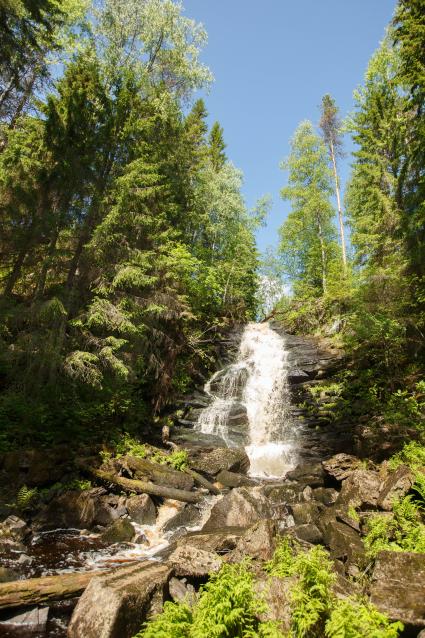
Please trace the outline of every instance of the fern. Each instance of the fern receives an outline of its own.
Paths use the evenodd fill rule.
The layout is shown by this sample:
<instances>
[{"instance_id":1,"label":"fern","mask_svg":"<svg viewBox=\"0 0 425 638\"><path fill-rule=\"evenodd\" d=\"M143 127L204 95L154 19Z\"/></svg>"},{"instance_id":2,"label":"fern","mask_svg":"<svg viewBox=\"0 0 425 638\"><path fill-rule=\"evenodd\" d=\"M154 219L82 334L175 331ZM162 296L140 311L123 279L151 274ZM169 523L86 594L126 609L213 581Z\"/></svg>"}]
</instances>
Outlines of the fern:
<instances>
[{"instance_id":1,"label":"fern","mask_svg":"<svg viewBox=\"0 0 425 638\"><path fill-rule=\"evenodd\" d=\"M396 638L403 629L402 623L398 622L392 623L372 605L368 603L353 599L346 599L337 601L325 626L325 637L330 638Z\"/></svg>"},{"instance_id":2,"label":"fern","mask_svg":"<svg viewBox=\"0 0 425 638\"><path fill-rule=\"evenodd\" d=\"M28 508L32 505L38 496L38 490L36 487L32 488L28 488L25 484L19 490L17 494L16 501L17 506L19 510L24 510Z\"/></svg>"}]
</instances>

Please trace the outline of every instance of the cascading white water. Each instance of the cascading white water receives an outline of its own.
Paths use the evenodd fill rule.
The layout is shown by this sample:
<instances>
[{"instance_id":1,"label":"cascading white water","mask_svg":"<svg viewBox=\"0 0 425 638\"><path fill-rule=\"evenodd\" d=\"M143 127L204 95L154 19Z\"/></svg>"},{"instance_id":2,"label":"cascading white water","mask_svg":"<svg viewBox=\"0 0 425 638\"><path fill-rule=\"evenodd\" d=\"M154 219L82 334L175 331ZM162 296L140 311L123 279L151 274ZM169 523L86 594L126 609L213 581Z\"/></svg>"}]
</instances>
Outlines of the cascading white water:
<instances>
[{"instance_id":1,"label":"cascading white water","mask_svg":"<svg viewBox=\"0 0 425 638\"><path fill-rule=\"evenodd\" d=\"M288 359L284 339L266 324L249 323L245 328L240 345L236 362L224 370L216 373L206 385L205 390L212 400L211 404L200 413L196 428L205 433L218 435L230 446L239 444L242 436L251 463L250 474L258 476L281 476L296 463L294 435L294 427L290 417L290 394L288 382ZM241 418L237 419L244 409L246 413L246 419L241 431Z\"/></svg>"}]
</instances>

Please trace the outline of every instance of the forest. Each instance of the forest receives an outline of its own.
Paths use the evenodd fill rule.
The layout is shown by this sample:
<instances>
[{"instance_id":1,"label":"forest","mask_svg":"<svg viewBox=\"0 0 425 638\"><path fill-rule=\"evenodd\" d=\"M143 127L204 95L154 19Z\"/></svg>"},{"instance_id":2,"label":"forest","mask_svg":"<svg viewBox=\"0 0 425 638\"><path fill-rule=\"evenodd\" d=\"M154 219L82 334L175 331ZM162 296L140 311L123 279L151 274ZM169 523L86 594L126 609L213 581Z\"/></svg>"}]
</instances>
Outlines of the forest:
<instances>
[{"instance_id":1,"label":"forest","mask_svg":"<svg viewBox=\"0 0 425 638\"><path fill-rule=\"evenodd\" d=\"M425 633L425 0L401 0L354 94L354 109L344 118L331 92L317 98L320 108L294 130L288 157L282 161L282 198L291 208L280 226L276 250L264 254L257 248L256 233L266 224L271 201L264 195L249 209L243 194L243 175L228 156L225 133L219 120L210 125L207 104L198 92L213 86L213 73L202 61L208 33L174 0L0 0L0 515L0 635L83 638L416 638ZM67 528L90 547L78 550L78 570L49 565L64 539L40 543L44 533ZM270 444L287 471L254 473L255 446L271 455ZM15 620L29 606L39 614L48 606L45 621ZM78 606L66 623L55 605L68 599ZM87 565L87 552L107 552L110 562ZM341 164L352 145L349 180L341 180ZM122 554L123 544L145 547L140 555ZM126 571L120 586L102 569ZM297 462L287 461L287 446L297 450ZM102 577L102 601L93 615ZM65 541L67 557L77 551ZM298 418L301 433L291 438Z\"/></svg>"}]
</instances>

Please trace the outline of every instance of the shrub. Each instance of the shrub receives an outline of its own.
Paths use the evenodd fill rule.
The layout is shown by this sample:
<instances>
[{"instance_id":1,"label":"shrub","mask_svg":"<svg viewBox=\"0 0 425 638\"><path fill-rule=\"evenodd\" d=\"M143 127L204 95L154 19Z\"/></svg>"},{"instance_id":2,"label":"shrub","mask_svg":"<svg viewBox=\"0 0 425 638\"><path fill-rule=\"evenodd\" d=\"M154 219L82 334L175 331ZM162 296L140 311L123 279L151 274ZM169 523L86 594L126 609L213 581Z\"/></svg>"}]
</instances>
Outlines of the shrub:
<instances>
[{"instance_id":1,"label":"shrub","mask_svg":"<svg viewBox=\"0 0 425 638\"><path fill-rule=\"evenodd\" d=\"M368 603L353 599L344 599L336 602L329 618L326 622L325 629L326 638L397 638L399 631L403 630L403 625L399 622L392 623L372 605Z\"/></svg>"}]
</instances>

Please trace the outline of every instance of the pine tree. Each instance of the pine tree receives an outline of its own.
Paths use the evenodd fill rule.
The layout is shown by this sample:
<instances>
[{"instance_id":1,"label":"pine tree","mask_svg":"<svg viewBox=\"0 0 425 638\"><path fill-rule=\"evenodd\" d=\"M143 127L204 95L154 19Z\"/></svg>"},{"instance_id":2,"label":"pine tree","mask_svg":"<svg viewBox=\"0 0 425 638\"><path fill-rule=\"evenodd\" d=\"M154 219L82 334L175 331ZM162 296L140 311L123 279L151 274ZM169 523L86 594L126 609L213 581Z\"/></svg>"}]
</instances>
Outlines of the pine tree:
<instances>
[{"instance_id":1,"label":"pine tree","mask_svg":"<svg viewBox=\"0 0 425 638\"><path fill-rule=\"evenodd\" d=\"M223 133L223 129L218 122L215 122L212 127L209 136L209 150L212 163L215 170L218 171L223 167L227 159L225 152L226 145L224 142Z\"/></svg>"}]
</instances>

